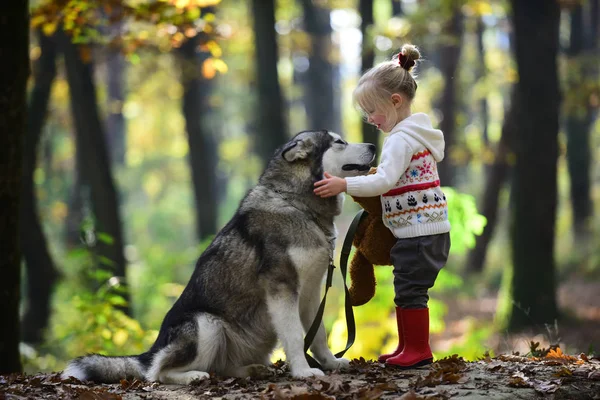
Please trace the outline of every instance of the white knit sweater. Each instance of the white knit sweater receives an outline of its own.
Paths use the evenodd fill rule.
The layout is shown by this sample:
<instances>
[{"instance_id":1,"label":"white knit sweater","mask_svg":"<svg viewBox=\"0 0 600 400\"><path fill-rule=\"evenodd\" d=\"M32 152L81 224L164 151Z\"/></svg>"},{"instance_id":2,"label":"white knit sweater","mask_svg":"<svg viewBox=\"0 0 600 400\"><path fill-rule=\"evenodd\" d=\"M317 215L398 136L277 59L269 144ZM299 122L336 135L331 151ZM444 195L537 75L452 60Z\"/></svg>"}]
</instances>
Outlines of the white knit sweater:
<instances>
[{"instance_id":1,"label":"white knit sweater","mask_svg":"<svg viewBox=\"0 0 600 400\"><path fill-rule=\"evenodd\" d=\"M384 140L380 163L375 174L364 176L346 178L348 194L360 197L369 197L381 195L384 223L397 238L405 238L445 233L450 231L446 198L441 190L437 166L444 156L444 140L442 131L433 128L429 117L423 113L416 113L398 123Z\"/></svg>"}]
</instances>

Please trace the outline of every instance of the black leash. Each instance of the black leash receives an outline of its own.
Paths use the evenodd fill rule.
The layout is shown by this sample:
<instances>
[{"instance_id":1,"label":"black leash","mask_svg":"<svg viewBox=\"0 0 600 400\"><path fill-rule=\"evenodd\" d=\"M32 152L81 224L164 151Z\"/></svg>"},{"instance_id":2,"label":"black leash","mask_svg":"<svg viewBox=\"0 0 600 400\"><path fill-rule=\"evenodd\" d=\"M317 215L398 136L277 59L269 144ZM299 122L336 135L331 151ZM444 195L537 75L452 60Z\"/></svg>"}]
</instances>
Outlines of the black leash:
<instances>
[{"instance_id":1,"label":"black leash","mask_svg":"<svg viewBox=\"0 0 600 400\"><path fill-rule=\"evenodd\" d=\"M345 314L347 326L347 343L345 348L341 351L335 354L336 358L342 357L349 348L353 345L356 336L355 321L348 288L346 283L347 269L347 264L350 253L355 232L360 223L368 214L368 213L361 209L355 216L349 227L342 247L340 259L340 269L342 276L345 294ZM332 261L330 263L327 275L324 295L312 324L305 337L304 346L305 355L309 365L314 368L322 368L320 364L311 356L307 352L320 326L324 312L328 290L332 285L333 277L333 273L335 266Z\"/></svg>"}]
</instances>

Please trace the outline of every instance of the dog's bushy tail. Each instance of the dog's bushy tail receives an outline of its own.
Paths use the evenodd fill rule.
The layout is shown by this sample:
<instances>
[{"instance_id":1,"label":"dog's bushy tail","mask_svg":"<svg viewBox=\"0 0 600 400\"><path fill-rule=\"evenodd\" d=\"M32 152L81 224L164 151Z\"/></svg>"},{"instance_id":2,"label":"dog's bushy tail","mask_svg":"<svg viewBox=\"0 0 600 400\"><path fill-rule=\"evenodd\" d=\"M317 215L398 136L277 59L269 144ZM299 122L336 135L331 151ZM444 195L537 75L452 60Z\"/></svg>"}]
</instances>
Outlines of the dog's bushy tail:
<instances>
[{"instance_id":1,"label":"dog's bushy tail","mask_svg":"<svg viewBox=\"0 0 600 400\"><path fill-rule=\"evenodd\" d=\"M145 368L140 361L138 356L111 357L93 354L73 359L67 366L61 375L62 380L73 377L83 381L93 381L99 383L118 383L122 379L126 379L130 380L135 378L143 380L145 373Z\"/></svg>"}]
</instances>

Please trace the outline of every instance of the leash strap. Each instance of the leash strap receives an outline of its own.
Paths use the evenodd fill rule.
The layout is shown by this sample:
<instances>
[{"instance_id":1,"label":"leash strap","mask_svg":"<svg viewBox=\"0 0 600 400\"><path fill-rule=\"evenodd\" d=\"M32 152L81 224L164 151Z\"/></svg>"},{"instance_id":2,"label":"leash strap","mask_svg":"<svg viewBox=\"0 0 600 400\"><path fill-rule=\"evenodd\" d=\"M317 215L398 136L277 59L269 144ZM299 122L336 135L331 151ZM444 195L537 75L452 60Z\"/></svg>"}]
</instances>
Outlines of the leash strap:
<instances>
[{"instance_id":1,"label":"leash strap","mask_svg":"<svg viewBox=\"0 0 600 400\"><path fill-rule=\"evenodd\" d=\"M354 316L346 280L347 274L347 264L356 230L361 222L368 214L368 213L361 209L355 216L348 230L342 247L340 259L340 270L344 287L345 299L345 313L347 328L347 340L346 347L341 351L335 354L336 358L342 357L345 353L354 343L356 336L356 329ZM326 281L325 292L312 324L305 337L304 346L305 355L308 363L312 368L321 368L321 365L312 357L307 352L314 339L322 321L325 307L328 290L332 286L334 266L331 262L328 268Z\"/></svg>"}]
</instances>

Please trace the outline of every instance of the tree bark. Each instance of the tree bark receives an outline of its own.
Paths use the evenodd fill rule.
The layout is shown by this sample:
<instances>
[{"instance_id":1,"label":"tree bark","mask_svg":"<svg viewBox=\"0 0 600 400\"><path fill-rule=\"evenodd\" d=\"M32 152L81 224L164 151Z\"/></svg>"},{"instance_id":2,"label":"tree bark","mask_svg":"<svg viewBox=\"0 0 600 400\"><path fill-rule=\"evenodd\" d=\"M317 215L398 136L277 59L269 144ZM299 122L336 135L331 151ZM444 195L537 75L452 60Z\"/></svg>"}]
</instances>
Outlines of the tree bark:
<instances>
[{"instance_id":1,"label":"tree bark","mask_svg":"<svg viewBox=\"0 0 600 400\"><path fill-rule=\"evenodd\" d=\"M122 307L123 312L130 313L129 300L129 294L126 288L126 264L123 250L124 246L118 198L118 194L113 180L104 131L99 115L95 87L93 79L93 65L91 61L84 62L81 54L87 50L83 47L73 44L67 36L61 32L61 46L65 56L65 64L71 97L71 106L75 129L78 151L81 151L81 169L84 173L85 179L89 183L96 238L94 250L101 268L108 270L121 280L123 287L121 294L127 302L127 306Z\"/></svg>"},{"instance_id":2,"label":"tree bark","mask_svg":"<svg viewBox=\"0 0 600 400\"><path fill-rule=\"evenodd\" d=\"M0 332L0 375L22 371L19 352L19 313L21 253L19 239L19 207L21 191L22 169L22 147L26 129L26 86L29 73L29 34L28 1L4 2L0 10L0 88L0 247L0 272L3 276L0 280L0 317L2 321Z\"/></svg>"},{"instance_id":3,"label":"tree bark","mask_svg":"<svg viewBox=\"0 0 600 400\"><path fill-rule=\"evenodd\" d=\"M373 0L359 0L359 13L361 17L361 23L360 28L362 37L361 48L361 74L372 68L374 64L375 55L373 39L371 31L374 23L373 4ZM377 128L363 120L362 123L362 130L363 142L374 144L376 147L376 153L379 154L379 132Z\"/></svg>"},{"instance_id":4,"label":"tree bark","mask_svg":"<svg viewBox=\"0 0 600 400\"><path fill-rule=\"evenodd\" d=\"M255 57L258 88L258 118L255 150L265 165L272 156L277 148L285 143L289 138L286 120L286 109L279 82L277 66L279 60L275 24L275 0L252 0L252 10L254 21L255 45Z\"/></svg>"},{"instance_id":5,"label":"tree bark","mask_svg":"<svg viewBox=\"0 0 600 400\"><path fill-rule=\"evenodd\" d=\"M557 64L559 21L560 12L558 2L539 0L522 1L511 0L512 7L516 55L519 78L516 88L519 104L527 105L516 109L515 135L518 139L516 146L516 162L513 186L514 202L511 225L513 269L512 288L512 307L508 329L514 331L529 327L539 327L546 323L553 323L557 317L554 247L557 194L557 168L560 94L559 90Z\"/></svg>"},{"instance_id":6,"label":"tree bark","mask_svg":"<svg viewBox=\"0 0 600 400\"><path fill-rule=\"evenodd\" d=\"M440 181L445 185L450 186L454 184L456 167L452 157L452 152L456 138L456 116L458 108L458 101L457 86L458 82L457 73L457 69L459 62L462 45L464 28L461 1L453 0L452 7L452 13L449 19L444 25L442 31L442 43L439 49L439 57L441 73L444 79L444 88L439 103L440 110L443 116L439 126L444 134L446 157L444 161L439 168Z\"/></svg>"},{"instance_id":7,"label":"tree bark","mask_svg":"<svg viewBox=\"0 0 600 400\"><path fill-rule=\"evenodd\" d=\"M190 38L179 48L181 81L184 88L183 105L183 111L189 146L189 160L194 191L197 234L201 241L216 233L217 229L218 202L217 189L217 148L214 130L217 124L209 124L208 120L214 111L210 105L210 97L214 89L214 79L206 79L201 74L203 62L209 58L211 54L197 50L201 37Z\"/></svg>"},{"instance_id":8,"label":"tree bark","mask_svg":"<svg viewBox=\"0 0 600 400\"><path fill-rule=\"evenodd\" d=\"M125 84L126 62L120 48L109 46L107 50L107 69L108 111L106 125L107 140L111 158L113 165L125 165L126 139L125 121L123 113L123 108L125 97ZM121 27L123 23L120 20L110 27L116 36L120 35Z\"/></svg>"},{"instance_id":9,"label":"tree bark","mask_svg":"<svg viewBox=\"0 0 600 400\"><path fill-rule=\"evenodd\" d=\"M399 17L404 15L404 13L402 5L402 0L391 0L392 6L392 16L395 17Z\"/></svg>"},{"instance_id":10,"label":"tree bark","mask_svg":"<svg viewBox=\"0 0 600 400\"><path fill-rule=\"evenodd\" d=\"M65 242L67 249L73 249L79 247L82 243L82 225L84 220L86 207L89 202L89 196L84 195L89 191L89 187L84 181L83 173L84 157L80 142L75 139L75 155L73 169L73 184L69 191L69 196L67 202L68 206L67 213L65 220Z\"/></svg>"},{"instance_id":11,"label":"tree bark","mask_svg":"<svg viewBox=\"0 0 600 400\"><path fill-rule=\"evenodd\" d=\"M332 48L330 16L330 10L318 5L312 0L302 0L305 29L311 39L311 52L309 56L309 70L304 74L305 88L304 101L309 123L308 129L325 129L336 132L341 132L339 97L339 91L334 86L336 82L335 66L329 60Z\"/></svg>"},{"instance_id":12,"label":"tree bark","mask_svg":"<svg viewBox=\"0 0 600 400\"><path fill-rule=\"evenodd\" d=\"M22 338L24 342L37 344L42 342L44 332L49 322L51 296L54 284L58 277L58 272L51 257L46 239L40 222L34 186L34 173L37 163L38 147L46 117L52 84L56 75L56 45L52 37L48 37L38 31L39 44L41 51L41 55L33 65L34 86L31 92L28 110L28 127L24 142L22 187L21 196L20 223L20 233L21 247L25 261L26 269L26 302L25 311L21 321L22 331Z\"/></svg>"},{"instance_id":13,"label":"tree bark","mask_svg":"<svg viewBox=\"0 0 600 400\"><path fill-rule=\"evenodd\" d=\"M485 27L482 16L477 21L476 32L477 30L477 43L479 67L478 70L478 79L485 79L487 72L485 61L485 48L483 38ZM488 132L489 116L487 99L484 95L479 102L482 133L482 141L487 149L489 146L489 136Z\"/></svg>"},{"instance_id":14,"label":"tree bark","mask_svg":"<svg viewBox=\"0 0 600 400\"><path fill-rule=\"evenodd\" d=\"M578 4L571 12L571 33L568 53L572 66L568 72L569 90L580 95L576 97L570 96L571 103L566 105L565 127L567 138L567 160L569 175L571 183L570 188L571 205L573 212L573 224L576 240L580 241L585 240L589 231L589 220L593 212L593 206L590 187L590 170L591 164L590 133L595 117L594 106L590 104L590 93L586 88L590 83L598 80L598 71L597 62L594 56L593 38L594 34L593 18L586 25L582 3Z\"/></svg>"},{"instance_id":15,"label":"tree bark","mask_svg":"<svg viewBox=\"0 0 600 400\"><path fill-rule=\"evenodd\" d=\"M487 222L481 235L476 237L475 247L469 253L467 264L467 272L472 273L478 273L482 271L485 264L485 260L488 246L491 240L496 227L498 211L499 194L508 177L511 166L510 162L510 158L514 156L515 124L515 109L518 107L515 96L513 91L511 98L511 103L505 114L500 140L495 151L494 162L486 171L485 187L483 193L483 199L481 205L481 214L486 217Z\"/></svg>"}]
</instances>

